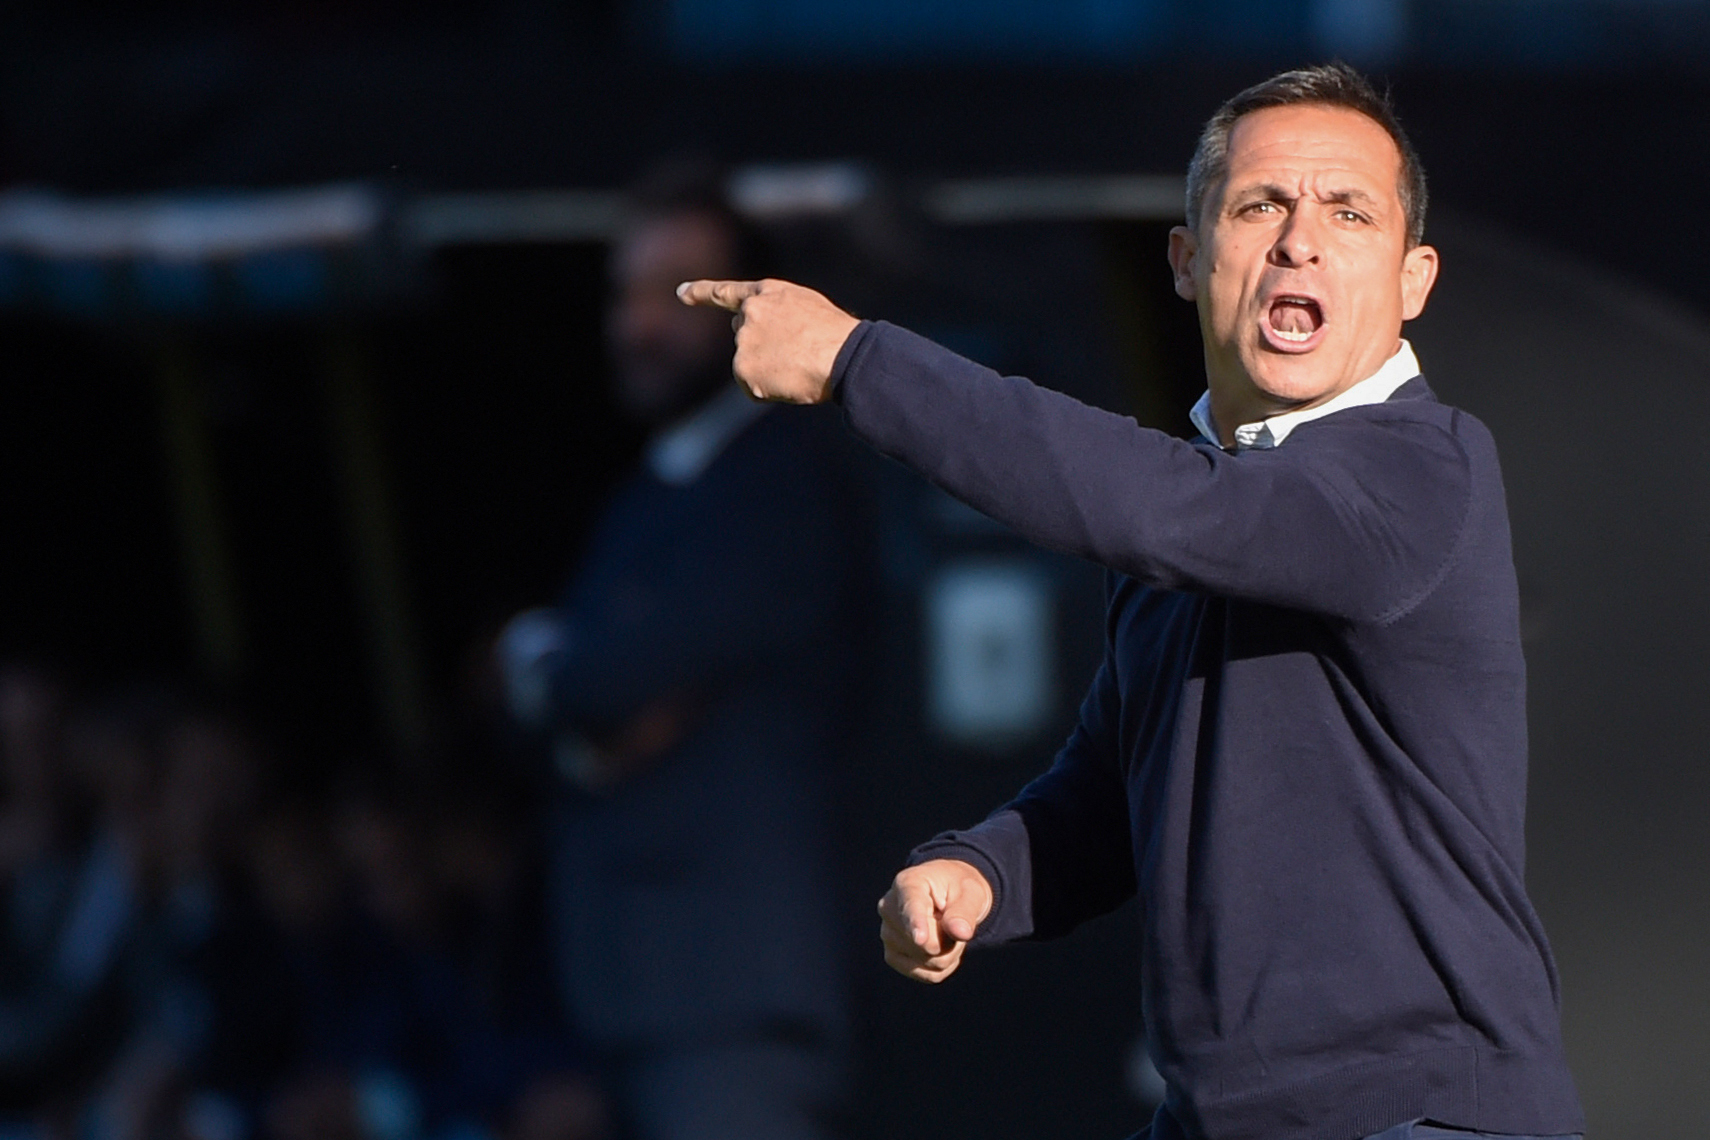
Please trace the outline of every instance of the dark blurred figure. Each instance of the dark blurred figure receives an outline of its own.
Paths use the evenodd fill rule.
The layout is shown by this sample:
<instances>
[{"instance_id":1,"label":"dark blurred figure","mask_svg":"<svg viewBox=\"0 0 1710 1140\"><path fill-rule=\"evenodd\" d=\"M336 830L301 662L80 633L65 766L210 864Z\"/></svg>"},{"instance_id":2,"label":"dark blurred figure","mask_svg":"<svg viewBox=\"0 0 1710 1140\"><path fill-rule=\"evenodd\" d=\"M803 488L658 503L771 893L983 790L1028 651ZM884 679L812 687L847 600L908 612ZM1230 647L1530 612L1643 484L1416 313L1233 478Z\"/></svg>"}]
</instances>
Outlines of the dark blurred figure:
<instances>
[{"instance_id":1,"label":"dark blurred figure","mask_svg":"<svg viewBox=\"0 0 1710 1140\"><path fill-rule=\"evenodd\" d=\"M731 382L729 316L684 308L673 291L685 279L763 274L759 242L707 173L678 169L661 172L634 194L631 219L613 251L607 333L620 406L653 433L639 468L614 494L558 607L517 616L498 641L509 706L518 722L548 732L564 787L552 891L562 971L576 1025L612 1068L629 1127L640 1140L801 1140L826 1134L824 1118L844 1082L845 1002L823 783L843 736L866 566L859 498L852 491L839 423L816 414L783 416L747 399ZM789 921L758 935L757 916L783 914Z\"/></svg>"}]
</instances>

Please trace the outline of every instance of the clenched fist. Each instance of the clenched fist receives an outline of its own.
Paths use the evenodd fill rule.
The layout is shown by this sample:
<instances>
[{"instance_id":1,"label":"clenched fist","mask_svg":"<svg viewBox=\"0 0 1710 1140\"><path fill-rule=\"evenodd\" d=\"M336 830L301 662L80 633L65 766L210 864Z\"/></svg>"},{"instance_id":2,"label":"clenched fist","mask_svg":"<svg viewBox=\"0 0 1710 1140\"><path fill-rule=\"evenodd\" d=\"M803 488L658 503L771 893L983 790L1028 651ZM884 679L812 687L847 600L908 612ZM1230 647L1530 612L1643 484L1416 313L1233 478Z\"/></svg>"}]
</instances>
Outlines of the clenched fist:
<instances>
[{"instance_id":1,"label":"clenched fist","mask_svg":"<svg viewBox=\"0 0 1710 1140\"><path fill-rule=\"evenodd\" d=\"M830 398L830 376L839 351L859 322L814 290L786 281L769 279L760 281L689 281L677 287L678 296L685 304L717 306L732 311L736 340L733 373L755 399L806 404L822 403Z\"/></svg>"},{"instance_id":2,"label":"clenched fist","mask_svg":"<svg viewBox=\"0 0 1710 1140\"><path fill-rule=\"evenodd\" d=\"M959 860L939 858L900 871L878 905L885 962L900 973L920 981L938 983L958 969L966 945L991 909L994 894L985 877L974 866Z\"/></svg>"}]
</instances>

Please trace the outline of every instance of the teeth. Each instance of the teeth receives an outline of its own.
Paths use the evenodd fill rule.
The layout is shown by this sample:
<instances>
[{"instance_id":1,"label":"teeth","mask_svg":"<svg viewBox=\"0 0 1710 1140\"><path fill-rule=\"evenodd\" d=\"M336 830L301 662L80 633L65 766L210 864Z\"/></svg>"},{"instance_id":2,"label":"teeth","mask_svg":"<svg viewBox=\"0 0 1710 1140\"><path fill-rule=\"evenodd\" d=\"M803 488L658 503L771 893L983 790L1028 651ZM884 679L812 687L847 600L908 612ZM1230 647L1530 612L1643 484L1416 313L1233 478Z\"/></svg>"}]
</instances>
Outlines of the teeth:
<instances>
[{"instance_id":1,"label":"teeth","mask_svg":"<svg viewBox=\"0 0 1710 1140\"><path fill-rule=\"evenodd\" d=\"M1294 342L1304 342L1312 338L1313 332L1292 332L1273 328L1273 333L1283 340Z\"/></svg>"}]
</instances>

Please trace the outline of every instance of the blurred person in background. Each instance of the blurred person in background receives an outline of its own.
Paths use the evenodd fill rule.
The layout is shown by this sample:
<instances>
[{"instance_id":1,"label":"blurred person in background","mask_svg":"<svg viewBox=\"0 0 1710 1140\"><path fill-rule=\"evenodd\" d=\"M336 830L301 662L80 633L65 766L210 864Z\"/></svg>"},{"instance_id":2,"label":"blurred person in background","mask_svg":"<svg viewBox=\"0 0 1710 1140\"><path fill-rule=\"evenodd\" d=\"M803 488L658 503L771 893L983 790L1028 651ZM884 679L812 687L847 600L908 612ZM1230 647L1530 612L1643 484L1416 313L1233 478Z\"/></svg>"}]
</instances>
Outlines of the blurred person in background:
<instances>
[{"instance_id":1,"label":"blurred person in background","mask_svg":"<svg viewBox=\"0 0 1710 1140\"><path fill-rule=\"evenodd\" d=\"M312 1117L324 1103L329 1125L314 1131L330 1140L346 1134L329 1122L353 1119L336 1097L349 1089L326 1075L348 1011L359 1004L373 966L355 921L355 910L323 798L300 788L275 799L258 813L240 847L234 920L225 925L210 954L210 986L222 1015L200 1078L210 1114L232 1121L232 1137L307 1135L302 1127L274 1128L269 1116L277 1113L291 1126Z\"/></svg>"},{"instance_id":2,"label":"blurred person in background","mask_svg":"<svg viewBox=\"0 0 1710 1140\"><path fill-rule=\"evenodd\" d=\"M485 1108L510 1140L605 1140L612 1135L609 1103L581 1047L568 1030L557 988L545 884L546 868L534 805L521 788L496 789L489 780L476 785L461 779L442 792L426 828L427 850L454 929L453 951L467 982L469 1004L486 1027L483 1033L466 1035L445 1097Z\"/></svg>"},{"instance_id":3,"label":"blurred person in background","mask_svg":"<svg viewBox=\"0 0 1710 1140\"><path fill-rule=\"evenodd\" d=\"M671 291L685 277L762 271L757 235L726 203L720 181L704 170L663 169L634 192L630 218L612 253L607 338L617 402L652 433L640 465L614 493L558 606L517 616L500 637L497 654L514 718L549 735L564 784L552 889L563 978L577 1030L609 1064L629 1130L641 1140L804 1140L825 1135L824 1117L844 1083L845 1006L824 783L838 750L856 646L865 557L858 500L846 482L836 419L778 415L730 386L728 316L682 308ZM787 915L756 945L754 915Z\"/></svg>"},{"instance_id":4,"label":"blurred person in background","mask_svg":"<svg viewBox=\"0 0 1710 1140\"><path fill-rule=\"evenodd\" d=\"M65 800L78 822L30 879L14 879L12 905L32 915L29 923L15 927L5 1001L0 1006L0 1062L8 1085L21 1090L18 1105L55 1130L86 1127L103 1136L124 1130L145 1096L103 1098L137 1070L130 1063L134 1047L154 1037L153 994L143 982L144 964L137 951L152 908L150 869L158 864L158 831L153 820L166 735L178 710L176 695L157 688L134 687L76 703L67 711L63 736L53 742L55 765L66 773Z\"/></svg>"},{"instance_id":5,"label":"blurred person in background","mask_svg":"<svg viewBox=\"0 0 1710 1140\"><path fill-rule=\"evenodd\" d=\"M1494 443L1484 425L1436 400L1400 330L1421 312L1437 276L1437 252L1424 243L1424 173L1385 96L1343 64L1283 73L1232 98L1208 121L1189 169L1186 220L1169 238L1177 294L1197 304L1209 390L1190 414L1202 437L1189 443L973 363L893 325L857 321L811 290L785 282L686 282L685 301L737 311L736 375L758 397L808 403L838 401L856 434L1026 536L1111 567L1105 659L1053 767L985 821L920 846L879 904L885 960L908 977L939 982L957 970L968 945L1057 936L1139 894L1144 918L1142 980L1150 1053L1166 1083L1149 1140L1431 1140L1577 1136L1584 1122L1562 1047L1556 966L1524 885L1525 673L1506 503ZM773 906L754 919L758 951L772 961L770 931L792 916Z\"/></svg>"},{"instance_id":6,"label":"blurred person in background","mask_svg":"<svg viewBox=\"0 0 1710 1140\"><path fill-rule=\"evenodd\" d=\"M68 951L61 938L87 826L87 809L65 775L64 724L68 701L62 685L47 671L19 662L0 671L0 812L0 889L3 893L4 927L0 929L0 1114L26 1122L71 1095L74 1078L80 1074L78 1038L96 1016L95 990L65 967Z\"/></svg>"},{"instance_id":7,"label":"blurred person in background","mask_svg":"<svg viewBox=\"0 0 1710 1140\"><path fill-rule=\"evenodd\" d=\"M54 858L70 837L69 806L63 780L62 732L66 698L59 681L46 671L20 662L0 669L0 809L0 876L10 888L42 861Z\"/></svg>"},{"instance_id":8,"label":"blurred person in background","mask_svg":"<svg viewBox=\"0 0 1710 1140\"><path fill-rule=\"evenodd\" d=\"M607 1135L604 1101L572 1046L556 1004L536 866L524 837L532 831L484 789L442 786L429 778L380 777L341 792L330 815L299 810L269 820L254 854L273 923L283 937L279 977L290 995L276 1022L293 1043L265 1100L261 1121L276 1140L483 1140L600 1140ZM338 862L328 862L328 839Z\"/></svg>"},{"instance_id":9,"label":"blurred person in background","mask_svg":"<svg viewBox=\"0 0 1710 1140\"><path fill-rule=\"evenodd\" d=\"M256 805L264 764L257 743L233 714L184 702L159 733L158 760L130 850L140 903L124 953L124 970L131 995L133 1025L84 1109L84 1134L139 1140L176 1127L182 1120L198 1071L206 1064L223 1013L208 985L209 954L230 917L233 854Z\"/></svg>"},{"instance_id":10,"label":"blurred person in background","mask_svg":"<svg viewBox=\"0 0 1710 1140\"><path fill-rule=\"evenodd\" d=\"M0 1060L15 1109L27 1110L50 1131L121 1140L151 1136L177 1117L185 1085L202 1059L216 1015L203 977L205 954L225 913L230 846L252 804L258 762L247 738L230 718L190 705L169 687L133 685L77 706L68 717L63 741L43 730L54 723L38 710L37 731L8 734L8 747L24 739L72 777L72 787L57 794L88 806L54 813L61 821L40 833L59 836L31 866L35 876L14 876L7 898L14 916L7 947L12 960L0 1013ZM13 711L23 704L15 677L8 687Z\"/></svg>"}]
</instances>

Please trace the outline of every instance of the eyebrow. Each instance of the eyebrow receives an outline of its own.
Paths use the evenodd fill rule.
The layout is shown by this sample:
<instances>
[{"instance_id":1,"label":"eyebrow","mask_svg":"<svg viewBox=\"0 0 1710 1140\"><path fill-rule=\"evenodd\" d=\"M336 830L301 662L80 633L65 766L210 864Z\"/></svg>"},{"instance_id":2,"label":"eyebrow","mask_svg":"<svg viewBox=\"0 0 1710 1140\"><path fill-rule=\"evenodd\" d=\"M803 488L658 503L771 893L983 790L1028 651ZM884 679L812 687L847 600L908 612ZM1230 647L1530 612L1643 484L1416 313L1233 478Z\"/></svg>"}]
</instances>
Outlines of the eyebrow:
<instances>
[{"instance_id":1,"label":"eyebrow","mask_svg":"<svg viewBox=\"0 0 1710 1140\"><path fill-rule=\"evenodd\" d=\"M1230 196L1230 200L1266 200L1293 201L1297 196L1294 192L1277 183L1262 183L1240 188ZM1359 203L1374 207L1382 205L1378 199L1362 190L1352 188L1335 191L1325 196L1324 201L1333 204L1346 204Z\"/></svg>"},{"instance_id":2,"label":"eyebrow","mask_svg":"<svg viewBox=\"0 0 1710 1140\"><path fill-rule=\"evenodd\" d=\"M1372 206L1382 205L1379 200L1361 190L1355 189L1347 189L1333 192L1325 197L1326 202L1339 204L1362 203Z\"/></svg>"},{"instance_id":3,"label":"eyebrow","mask_svg":"<svg viewBox=\"0 0 1710 1140\"><path fill-rule=\"evenodd\" d=\"M1291 193L1278 183L1261 183L1238 188L1228 196L1231 201L1243 199L1291 200Z\"/></svg>"}]
</instances>

